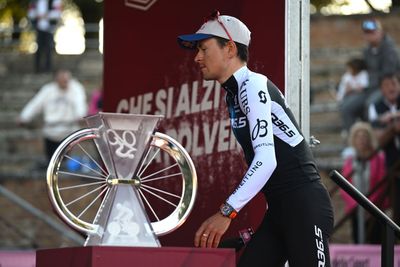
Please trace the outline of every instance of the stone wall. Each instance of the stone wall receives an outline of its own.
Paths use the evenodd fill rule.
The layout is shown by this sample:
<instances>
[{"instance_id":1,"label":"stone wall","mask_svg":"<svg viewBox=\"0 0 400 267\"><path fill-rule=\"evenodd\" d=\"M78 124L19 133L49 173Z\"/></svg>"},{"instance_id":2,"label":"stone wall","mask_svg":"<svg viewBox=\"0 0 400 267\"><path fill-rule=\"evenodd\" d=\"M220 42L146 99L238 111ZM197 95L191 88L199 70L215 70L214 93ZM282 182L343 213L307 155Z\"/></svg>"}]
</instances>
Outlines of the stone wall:
<instances>
[{"instance_id":1,"label":"stone wall","mask_svg":"<svg viewBox=\"0 0 400 267\"><path fill-rule=\"evenodd\" d=\"M369 15L352 15L350 16L331 16L327 17L321 16L312 16L310 24L310 41L311 49L328 48L350 48L357 49L362 48L365 44L362 31L361 30L361 24L363 20L370 17ZM381 21L384 30L395 39L396 43L400 46L400 13L394 13L392 14L379 15L375 16Z\"/></svg>"}]
</instances>

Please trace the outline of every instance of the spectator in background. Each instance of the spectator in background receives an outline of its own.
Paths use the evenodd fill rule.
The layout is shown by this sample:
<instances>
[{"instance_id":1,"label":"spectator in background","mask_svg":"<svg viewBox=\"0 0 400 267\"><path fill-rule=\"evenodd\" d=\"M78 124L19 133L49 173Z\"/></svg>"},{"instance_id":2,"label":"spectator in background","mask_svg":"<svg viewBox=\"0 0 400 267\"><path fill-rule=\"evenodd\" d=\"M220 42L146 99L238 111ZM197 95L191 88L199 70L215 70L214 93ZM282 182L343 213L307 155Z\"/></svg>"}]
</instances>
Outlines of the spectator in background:
<instances>
[{"instance_id":1,"label":"spectator in background","mask_svg":"<svg viewBox=\"0 0 400 267\"><path fill-rule=\"evenodd\" d=\"M366 122L356 122L351 128L349 139L349 144L355 151L353 155L348 157L345 161L342 169L342 173L362 194L367 195L381 182L385 175L385 157L383 151L377 151L378 147L377 141L372 128L370 124ZM357 205L356 201L341 189L341 194L345 203L345 212L348 213L352 212L354 208L358 208L352 217L352 222L353 230L352 234L354 243L361 244L367 241L373 243L379 243L380 237L380 232L377 228L377 222L370 216L368 223L373 231L366 231L366 215L365 210ZM386 187L380 186L374 193L370 195L369 199L379 207L383 208L387 208L388 201L385 199ZM368 232L368 238L365 234Z\"/></svg>"},{"instance_id":2,"label":"spectator in background","mask_svg":"<svg viewBox=\"0 0 400 267\"><path fill-rule=\"evenodd\" d=\"M382 96L379 89L379 82L385 74L394 73L400 71L400 61L399 56L396 51L396 46L392 38L383 30L380 22L376 19L369 19L362 22L362 28L367 45L363 52L364 59L366 63L369 76L369 86L368 90L369 96L366 104L368 106Z\"/></svg>"},{"instance_id":3,"label":"spectator in background","mask_svg":"<svg viewBox=\"0 0 400 267\"><path fill-rule=\"evenodd\" d=\"M71 73L67 70L61 69L55 73L55 81L44 85L39 91L27 104L23 109L17 121L21 125L25 124L33 120L37 115L42 114L44 122L43 130L45 149L48 161L54 152L64 138L73 132L79 129L79 120L87 114L87 110L86 95L84 87L76 80L71 78Z\"/></svg>"},{"instance_id":4,"label":"spectator in background","mask_svg":"<svg viewBox=\"0 0 400 267\"><path fill-rule=\"evenodd\" d=\"M383 97L369 106L369 119L374 127L376 136L377 136L380 147L384 150L386 159L386 167L390 176L394 170L399 170L400 158L400 86L399 77L394 74L387 74L381 79L380 87ZM400 221L400 177L395 174L393 181L394 183L392 187L393 190L392 195L394 198L392 203L394 211L394 219L399 225Z\"/></svg>"},{"instance_id":5,"label":"spectator in background","mask_svg":"<svg viewBox=\"0 0 400 267\"><path fill-rule=\"evenodd\" d=\"M30 4L28 12L28 16L31 21L34 28L36 32L36 37L37 49L35 54L34 67L36 73L43 72L50 72L52 69L52 54L54 47L54 33L58 22L61 16L62 4L62 0L32 0Z\"/></svg>"},{"instance_id":6,"label":"spectator in background","mask_svg":"<svg viewBox=\"0 0 400 267\"><path fill-rule=\"evenodd\" d=\"M368 76L368 72L366 70L366 65L364 60L355 58L349 60L346 64L347 70L342 77L338 88L337 99L340 103L340 108L343 126L343 130L346 137L351 127L357 119L365 120L365 102L367 97L366 90L369 84Z\"/></svg>"},{"instance_id":7,"label":"spectator in background","mask_svg":"<svg viewBox=\"0 0 400 267\"><path fill-rule=\"evenodd\" d=\"M93 90L93 91L91 94L89 105L88 115L94 115L103 110L103 87L101 84L98 89Z\"/></svg>"}]
</instances>

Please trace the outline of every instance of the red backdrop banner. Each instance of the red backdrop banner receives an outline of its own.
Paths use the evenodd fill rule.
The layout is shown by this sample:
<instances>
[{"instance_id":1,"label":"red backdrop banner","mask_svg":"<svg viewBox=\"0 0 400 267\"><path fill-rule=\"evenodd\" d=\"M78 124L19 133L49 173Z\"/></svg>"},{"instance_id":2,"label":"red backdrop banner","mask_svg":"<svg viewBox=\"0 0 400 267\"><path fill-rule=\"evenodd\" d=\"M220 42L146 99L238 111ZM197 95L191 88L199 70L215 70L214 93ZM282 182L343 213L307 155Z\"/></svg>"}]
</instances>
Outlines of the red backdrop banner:
<instances>
[{"instance_id":1,"label":"red backdrop banner","mask_svg":"<svg viewBox=\"0 0 400 267\"><path fill-rule=\"evenodd\" d=\"M250 1L228 0L215 1L211 0L195 1L160 0L120 0L116 1L105 1L104 30L104 111L111 112L149 114L161 114L165 116L158 130L171 136L184 146L194 161L198 175L198 195L194 209L185 224L174 232L160 238L163 246L192 246L195 232L204 219L214 214L240 181L246 169L241 152L230 129L230 124L224 101L225 93L218 82L203 80L199 71L194 62L194 52L180 49L176 40L178 35L192 33L199 28L208 14L217 9L223 14L235 16L244 22L252 32L249 67L253 70L265 74L280 87L284 88L285 8L285 1ZM265 206L264 199L260 195L242 210L232 224L225 237L236 236L239 229L250 227L257 228L263 214L260 205Z\"/></svg>"}]
</instances>

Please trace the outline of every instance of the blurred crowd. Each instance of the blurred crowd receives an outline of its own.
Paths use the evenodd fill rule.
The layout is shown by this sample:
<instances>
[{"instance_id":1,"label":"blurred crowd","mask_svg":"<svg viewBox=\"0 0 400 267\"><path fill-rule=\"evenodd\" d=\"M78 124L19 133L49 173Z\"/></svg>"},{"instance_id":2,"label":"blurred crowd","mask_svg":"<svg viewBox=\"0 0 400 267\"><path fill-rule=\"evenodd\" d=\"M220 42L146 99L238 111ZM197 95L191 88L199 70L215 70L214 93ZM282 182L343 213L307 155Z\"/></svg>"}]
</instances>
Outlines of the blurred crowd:
<instances>
[{"instance_id":1,"label":"blurred crowd","mask_svg":"<svg viewBox=\"0 0 400 267\"><path fill-rule=\"evenodd\" d=\"M385 31L378 19L372 18L363 21L361 27L366 43L362 57L349 59L346 64L347 69L340 81L336 95L339 104L342 121L342 137L349 143L342 153L344 161L342 173L360 192L369 197L371 201L383 210L391 207L392 217L396 223L400 225L400 87L400 59L394 41ZM352 217L353 233L353 239L355 243L380 243L381 237L380 224L375 221L344 192L341 192L344 200L347 214Z\"/></svg>"}]
</instances>

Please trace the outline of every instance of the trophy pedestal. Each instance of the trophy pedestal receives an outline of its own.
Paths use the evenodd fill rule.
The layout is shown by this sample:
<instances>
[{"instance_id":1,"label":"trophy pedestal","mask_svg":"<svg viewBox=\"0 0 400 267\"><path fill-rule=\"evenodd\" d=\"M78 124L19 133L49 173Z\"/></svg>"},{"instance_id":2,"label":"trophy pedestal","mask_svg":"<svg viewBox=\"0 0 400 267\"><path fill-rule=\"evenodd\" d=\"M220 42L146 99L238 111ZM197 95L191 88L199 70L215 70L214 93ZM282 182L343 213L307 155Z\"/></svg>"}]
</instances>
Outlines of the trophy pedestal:
<instances>
[{"instance_id":1,"label":"trophy pedestal","mask_svg":"<svg viewBox=\"0 0 400 267\"><path fill-rule=\"evenodd\" d=\"M234 249L207 249L180 247L161 247L159 248L147 247L86 246L88 247L75 247L38 250L36 254L36 267L107 267L111 266L126 267L138 266L143 267L152 267L156 266L173 267L183 266L188 267L232 267L236 266L235 253Z\"/></svg>"}]
</instances>

